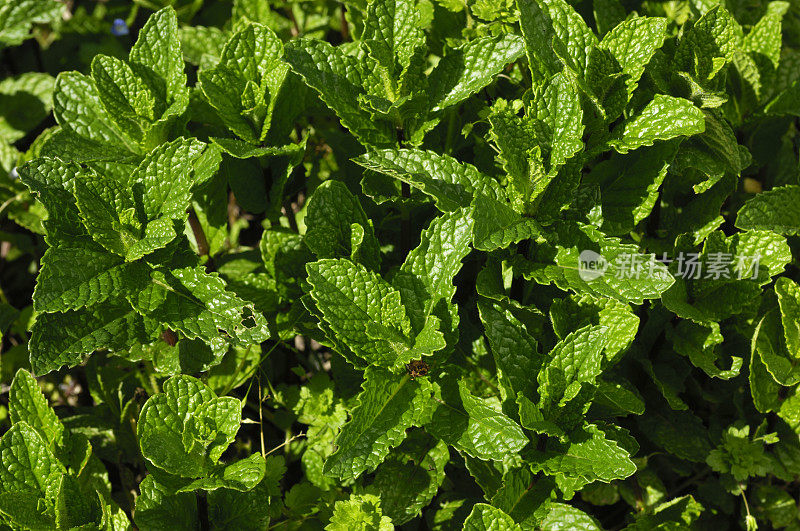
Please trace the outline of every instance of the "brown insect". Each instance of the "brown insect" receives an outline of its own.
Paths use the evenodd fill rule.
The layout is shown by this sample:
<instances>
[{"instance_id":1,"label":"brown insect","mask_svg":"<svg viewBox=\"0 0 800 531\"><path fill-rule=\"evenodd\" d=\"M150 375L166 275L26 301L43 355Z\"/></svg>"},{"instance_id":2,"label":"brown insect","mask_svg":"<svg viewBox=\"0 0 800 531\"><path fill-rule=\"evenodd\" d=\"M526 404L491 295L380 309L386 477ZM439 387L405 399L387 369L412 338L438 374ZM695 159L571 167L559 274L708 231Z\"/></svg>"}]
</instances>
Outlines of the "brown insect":
<instances>
[{"instance_id":1,"label":"brown insect","mask_svg":"<svg viewBox=\"0 0 800 531\"><path fill-rule=\"evenodd\" d=\"M429 372L429 368L428 364L424 361L420 360L414 360L406 365L407 372L411 377L413 379L424 376L427 376Z\"/></svg>"}]
</instances>

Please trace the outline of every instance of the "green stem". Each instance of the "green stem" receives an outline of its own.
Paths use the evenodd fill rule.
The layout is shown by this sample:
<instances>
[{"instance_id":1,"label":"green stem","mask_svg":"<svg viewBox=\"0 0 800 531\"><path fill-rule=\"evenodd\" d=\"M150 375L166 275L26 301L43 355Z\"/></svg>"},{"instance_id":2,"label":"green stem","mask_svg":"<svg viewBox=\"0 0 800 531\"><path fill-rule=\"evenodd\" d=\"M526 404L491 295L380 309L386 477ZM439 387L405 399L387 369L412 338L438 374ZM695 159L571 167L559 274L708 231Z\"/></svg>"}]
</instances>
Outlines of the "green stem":
<instances>
[{"instance_id":1,"label":"green stem","mask_svg":"<svg viewBox=\"0 0 800 531\"><path fill-rule=\"evenodd\" d=\"M455 107L451 107L446 111L447 117L447 129L445 141L444 153L450 155L452 154L453 146L455 138L456 120L457 112Z\"/></svg>"}]
</instances>

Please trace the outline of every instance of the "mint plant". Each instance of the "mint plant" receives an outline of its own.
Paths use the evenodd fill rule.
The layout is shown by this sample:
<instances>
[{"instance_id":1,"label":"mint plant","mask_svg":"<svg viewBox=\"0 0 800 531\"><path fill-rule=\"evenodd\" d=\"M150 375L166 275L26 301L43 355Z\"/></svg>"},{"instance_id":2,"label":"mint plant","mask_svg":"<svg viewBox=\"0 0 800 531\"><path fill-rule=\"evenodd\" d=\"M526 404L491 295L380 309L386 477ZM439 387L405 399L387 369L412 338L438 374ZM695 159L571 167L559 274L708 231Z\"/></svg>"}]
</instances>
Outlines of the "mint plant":
<instances>
[{"instance_id":1,"label":"mint plant","mask_svg":"<svg viewBox=\"0 0 800 531\"><path fill-rule=\"evenodd\" d=\"M324 41L313 39L293 41L286 49L285 59L339 116L343 124L367 147L386 147L396 145L399 140L420 146L425 135L438 121L442 112L489 84L497 73L522 54L522 41L517 35L488 36L462 44L443 57L430 74L426 74L427 49L418 11L410 1L369 3L360 40L356 44L334 47Z\"/></svg>"},{"instance_id":2,"label":"mint plant","mask_svg":"<svg viewBox=\"0 0 800 531\"><path fill-rule=\"evenodd\" d=\"M63 11L63 5L53 0L26 0L22 2L14 2L10 0L4 0L0 7L0 48L19 45L30 36L31 29L34 24L42 24L56 21Z\"/></svg>"},{"instance_id":3,"label":"mint plant","mask_svg":"<svg viewBox=\"0 0 800 531\"><path fill-rule=\"evenodd\" d=\"M0 2L0 527L11 529L422 529L443 530L798 528L800 292L797 267L800 185L797 8L786 1L717 4L544 0L375 0L343 3L215 2L64 4L52 1Z\"/></svg>"}]
</instances>

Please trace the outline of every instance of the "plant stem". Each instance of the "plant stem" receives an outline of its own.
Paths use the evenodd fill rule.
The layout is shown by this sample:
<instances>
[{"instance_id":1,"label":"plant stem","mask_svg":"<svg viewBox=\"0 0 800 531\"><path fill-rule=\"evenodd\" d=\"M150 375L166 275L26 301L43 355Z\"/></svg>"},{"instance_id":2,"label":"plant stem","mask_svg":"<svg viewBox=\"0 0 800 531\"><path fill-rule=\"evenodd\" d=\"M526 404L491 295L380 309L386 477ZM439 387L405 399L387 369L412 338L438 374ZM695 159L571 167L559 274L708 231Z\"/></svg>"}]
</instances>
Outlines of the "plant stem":
<instances>
[{"instance_id":1,"label":"plant stem","mask_svg":"<svg viewBox=\"0 0 800 531\"><path fill-rule=\"evenodd\" d=\"M342 38L343 42L349 41L349 27L348 23L346 19L346 7L344 3L340 3L340 24L341 26L340 31Z\"/></svg>"},{"instance_id":2,"label":"plant stem","mask_svg":"<svg viewBox=\"0 0 800 531\"><path fill-rule=\"evenodd\" d=\"M197 246L197 253L201 256L209 256L210 248L206 236L198 218L193 208L189 213L189 224L195 238Z\"/></svg>"},{"instance_id":3,"label":"plant stem","mask_svg":"<svg viewBox=\"0 0 800 531\"><path fill-rule=\"evenodd\" d=\"M197 502L199 526L201 531L207 531L210 529L210 525L208 511L208 502L204 491L197 491Z\"/></svg>"},{"instance_id":4,"label":"plant stem","mask_svg":"<svg viewBox=\"0 0 800 531\"><path fill-rule=\"evenodd\" d=\"M451 107L446 111L447 117L447 130L445 140L444 153L450 155L452 154L455 135L457 114L456 107Z\"/></svg>"},{"instance_id":5,"label":"plant stem","mask_svg":"<svg viewBox=\"0 0 800 531\"><path fill-rule=\"evenodd\" d=\"M206 269L209 272L214 271L216 268L213 259L210 254L210 248L208 241L201 224L194 209L189 210L189 216L188 221L197 245L197 254L200 256L207 256Z\"/></svg>"},{"instance_id":6,"label":"plant stem","mask_svg":"<svg viewBox=\"0 0 800 531\"><path fill-rule=\"evenodd\" d=\"M401 243L403 257L411 250L411 234L410 211L410 206L405 200L401 205ZM411 190L410 185L405 182L401 182L401 196L404 200L410 198ZM398 127L397 132L397 144L398 148L402 148L404 140L404 130Z\"/></svg>"}]
</instances>

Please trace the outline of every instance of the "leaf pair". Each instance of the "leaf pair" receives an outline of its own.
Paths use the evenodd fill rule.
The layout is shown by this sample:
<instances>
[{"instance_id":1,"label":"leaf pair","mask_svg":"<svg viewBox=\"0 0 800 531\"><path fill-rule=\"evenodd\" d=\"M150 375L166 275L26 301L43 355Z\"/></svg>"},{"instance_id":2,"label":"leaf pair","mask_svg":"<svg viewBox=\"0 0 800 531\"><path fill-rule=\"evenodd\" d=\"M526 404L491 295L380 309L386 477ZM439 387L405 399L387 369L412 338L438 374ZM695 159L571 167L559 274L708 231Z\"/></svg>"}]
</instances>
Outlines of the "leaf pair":
<instances>
[{"instance_id":1,"label":"leaf pair","mask_svg":"<svg viewBox=\"0 0 800 531\"><path fill-rule=\"evenodd\" d=\"M796 386L800 379L800 368L797 363L800 358L800 332L797 325L798 312L800 312L800 288L797 283L785 277L780 277L775 284L774 289L778 305L770 309L759 321L753 333L749 379L752 397L756 408L763 413L774 411L791 425L796 423L796 413L798 405L796 394L788 389ZM781 397L787 390L792 394L787 398Z\"/></svg>"},{"instance_id":2,"label":"leaf pair","mask_svg":"<svg viewBox=\"0 0 800 531\"><path fill-rule=\"evenodd\" d=\"M214 175L220 159L219 151L195 140L178 139L155 148L129 175L95 170L42 157L20 169L21 178L48 209L47 240L51 245L44 257L34 296L36 310L43 311L33 329L30 350L34 371L47 372L65 364L74 365L85 354L99 348L124 349L136 343L151 343L161 326L180 332L190 339L201 339L220 355L230 342L257 343L267 337L265 320L248 304L226 291L224 281L195 268L198 260L192 254L182 233L188 216L186 209L194 190Z\"/></svg>"},{"instance_id":3,"label":"leaf pair","mask_svg":"<svg viewBox=\"0 0 800 531\"><path fill-rule=\"evenodd\" d=\"M416 188L433 199L440 211L449 212L464 209L473 221L471 225L473 246L480 250L491 250L504 247L539 234L539 224L515 210L508 193L496 180L483 174L470 164L461 163L449 156L416 149L386 149L373 151L354 159L357 164L393 177Z\"/></svg>"},{"instance_id":4,"label":"leaf pair","mask_svg":"<svg viewBox=\"0 0 800 531\"><path fill-rule=\"evenodd\" d=\"M140 32L138 40L131 49L128 62L104 55L97 55L92 62L91 77L75 72L64 72L57 77L54 95L54 114L62 130L49 140L46 152L63 156L67 154L75 161L110 160L136 160L168 139L172 130L183 125L180 120L189 102L183 58L178 37L177 19L173 9L165 8L151 16Z\"/></svg>"},{"instance_id":5,"label":"leaf pair","mask_svg":"<svg viewBox=\"0 0 800 531\"><path fill-rule=\"evenodd\" d=\"M574 79L583 95L591 102L592 109L606 124L619 117L629 100L646 66L654 54L662 45L666 36L667 21L661 18L649 17L634 17L620 23L604 35L601 41L571 6L562 0L519 0L520 24L535 86L540 86L558 73L563 73Z\"/></svg>"},{"instance_id":6,"label":"leaf pair","mask_svg":"<svg viewBox=\"0 0 800 531\"><path fill-rule=\"evenodd\" d=\"M263 25L253 23L247 25L232 35L225 44L218 63L212 67L199 72L200 87L208 101L228 128L241 139L250 144L258 145L266 140L273 120L277 121L283 119L280 113L275 114L289 69L281 59L283 55L283 44L273 32Z\"/></svg>"},{"instance_id":7,"label":"leaf pair","mask_svg":"<svg viewBox=\"0 0 800 531\"><path fill-rule=\"evenodd\" d=\"M570 5L561 0L524 0L519 2L520 20L534 83L533 89L524 98L525 115L521 117L506 104L496 104L490 116L491 134L500 151L500 157L516 192L517 209L530 214L538 212L541 219L555 218L568 203L557 204L550 208L538 204L549 186L557 196L571 195L577 187L571 174L559 174L558 169L573 157L581 167L604 150L613 149L623 156L616 155L603 165L611 173L596 172L584 185L587 189L596 186L600 189L605 227L621 235L650 213L659 186L663 180L677 144L666 147L663 141L703 133L706 117L688 100L663 94L650 95L637 88L648 64L665 41L667 20L654 17L634 17L620 23L599 39ZM640 165L630 172L637 182L630 183L631 177L623 178L619 174L636 164ZM620 198L633 203L622 213L617 205ZM655 148L624 157L629 152L656 143ZM634 219L626 219L633 209ZM612 186L611 178L619 180Z\"/></svg>"},{"instance_id":8,"label":"leaf pair","mask_svg":"<svg viewBox=\"0 0 800 531\"><path fill-rule=\"evenodd\" d=\"M112 500L106 472L100 460L92 452L91 444L84 436L67 430L43 396L36 380L27 371L20 369L13 380L9 395L9 415L13 426L0 439L0 521L20 528L31 529L73 528L81 526L96 526L100 528L127 528L130 524L126 515Z\"/></svg>"},{"instance_id":9,"label":"leaf pair","mask_svg":"<svg viewBox=\"0 0 800 531\"><path fill-rule=\"evenodd\" d=\"M397 130L403 130L403 140L413 145L421 144L424 136L438 121L441 111L462 101L491 82L496 74L522 54L522 41L515 35L478 38L448 52L427 76L427 49L416 6L409 0L379 0L368 4L363 35L357 44L334 47L324 41L304 39L287 43L285 58L293 70L304 78L307 84L318 92L327 105L336 112L342 122L364 145L375 148L395 146L398 142Z\"/></svg>"},{"instance_id":10,"label":"leaf pair","mask_svg":"<svg viewBox=\"0 0 800 531\"><path fill-rule=\"evenodd\" d=\"M395 371L402 371L408 362L434 353L455 342L458 316L450 301L455 292L452 281L469 249L470 221L462 212L453 212L435 219L424 233L421 245L410 253L391 284L363 266L344 258L319 260L306 265L313 301L312 311L320 315L322 329L328 333L329 339L345 347L338 349L357 367L376 365Z\"/></svg>"},{"instance_id":11,"label":"leaf pair","mask_svg":"<svg viewBox=\"0 0 800 531\"><path fill-rule=\"evenodd\" d=\"M647 298L656 298L672 284L673 280L663 265L652 260L652 267L635 245L621 243L617 238L609 238L591 226L567 221L555 224L554 229L544 232L536 221L514 210L506 190L494 179L479 172L474 166L456 161L450 157L420 150L405 149L375 151L357 158L356 162L363 166L386 174L408 183L433 198L439 209L446 212L458 208L467 208L474 220L472 227L472 240L475 248L481 250L503 249L514 243L534 237L541 240L543 252L558 265L533 265L525 275L545 284L554 282L560 287L638 303ZM613 271L588 281L581 277L580 252L592 249L611 263L621 256L629 258L635 267L622 276Z\"/></svg>"},{"instance_id":12,"label":"leaf pair","mask_svg":"<svg viewBox=\"0 0 800 531\"><path fill-rule=\"evenodd\" d=\"M263 479L265 470L264 458L258 453L253 454L250 458L226 465L219 464L220 457L234 439L241 423L241 401L231 397L217 397L213 391L197 379L186 375L178 375L164 382L162 393L150 397L143 407L137 425L137 434L142 454L153 467L152 471L157 482L173 492L188 492L199 488L213 490L221 487L243 491L249 491Z\"/></svg>"}]
</instances>

